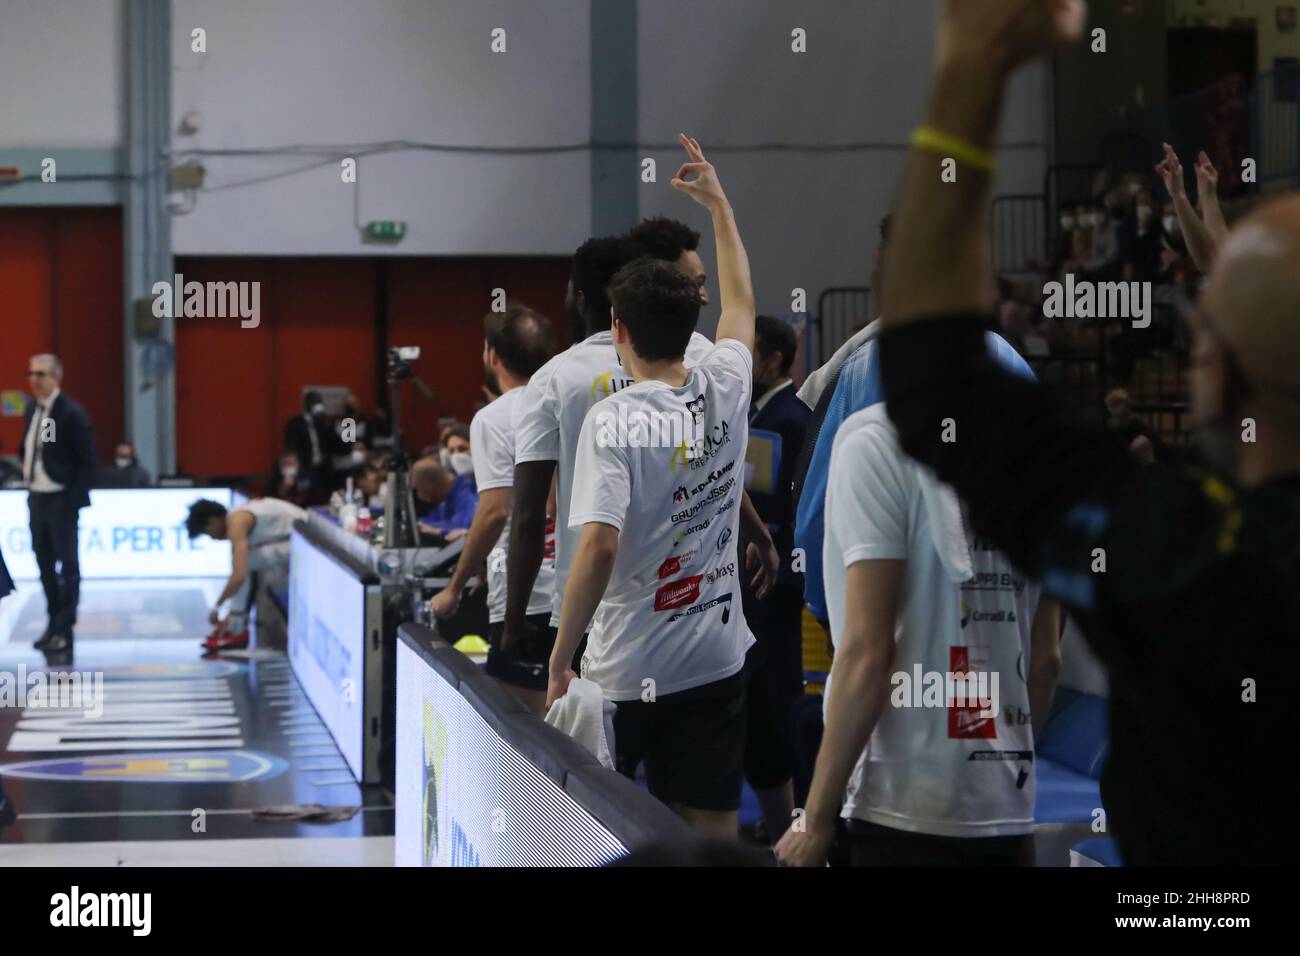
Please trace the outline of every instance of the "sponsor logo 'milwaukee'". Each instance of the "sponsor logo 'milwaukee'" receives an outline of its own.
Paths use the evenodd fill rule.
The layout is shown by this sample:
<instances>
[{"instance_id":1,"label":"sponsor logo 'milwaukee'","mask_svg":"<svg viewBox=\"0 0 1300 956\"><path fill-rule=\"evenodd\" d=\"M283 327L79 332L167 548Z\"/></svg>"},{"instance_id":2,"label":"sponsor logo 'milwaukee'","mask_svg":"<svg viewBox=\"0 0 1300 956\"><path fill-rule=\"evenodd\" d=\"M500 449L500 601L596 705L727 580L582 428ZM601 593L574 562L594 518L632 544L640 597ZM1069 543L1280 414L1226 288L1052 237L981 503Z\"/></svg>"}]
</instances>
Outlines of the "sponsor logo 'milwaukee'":
<instances>
[{"instance_id":1,"label":"sponsor logo 'milwaukee'","mask_svg":"<svg viewBox=\"0 0 1300 956\"><path fill-rule=\"evenodd\" d=\"M671 582L662 586L656 591L654 608L656 612L681 608L692 603L699 598L702 575L697 575L677 581Z\"/></svg>"},{"instance_id":2,"label":"sponsor logo 'milwaukee'","mask_svg":"<svg viewBox=\"0 0 1300 956\"><path fill-rule=\"evenodd\" d=\"M968 699L963 701L950 700L947 707L948 725L947 730L949 739L997 739L996 712L990 712L986 702ZM950 671L958 681L973 673L971 648L962 645L950 646Z\"/></svg>"}]
</instances>

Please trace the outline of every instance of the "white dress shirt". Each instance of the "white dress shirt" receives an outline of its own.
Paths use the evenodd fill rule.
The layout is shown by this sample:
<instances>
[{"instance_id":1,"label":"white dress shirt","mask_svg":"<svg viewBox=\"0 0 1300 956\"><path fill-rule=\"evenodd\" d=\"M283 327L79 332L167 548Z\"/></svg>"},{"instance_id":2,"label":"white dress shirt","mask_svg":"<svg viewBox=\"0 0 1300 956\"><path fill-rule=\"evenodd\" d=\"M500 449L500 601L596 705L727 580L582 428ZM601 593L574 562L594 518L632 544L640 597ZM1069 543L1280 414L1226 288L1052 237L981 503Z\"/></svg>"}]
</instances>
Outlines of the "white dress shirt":
<instances>
[{"instance_id":1,"label":"white dress shirt","mask_svg":"<svg viewBox=\"0 0 1300 956\"><path fill-rule=\"evenodd\" d=\"M33 416L24 441L23 474L25 480L30 475L29 490L38 493L52 493L64 490L64 486L52 480L46 471L43 461L43 454L38 454L39 437L43 422L61 393L57 387L47 399L37 402L37 411Z\"/></svg>"}]
</instances>

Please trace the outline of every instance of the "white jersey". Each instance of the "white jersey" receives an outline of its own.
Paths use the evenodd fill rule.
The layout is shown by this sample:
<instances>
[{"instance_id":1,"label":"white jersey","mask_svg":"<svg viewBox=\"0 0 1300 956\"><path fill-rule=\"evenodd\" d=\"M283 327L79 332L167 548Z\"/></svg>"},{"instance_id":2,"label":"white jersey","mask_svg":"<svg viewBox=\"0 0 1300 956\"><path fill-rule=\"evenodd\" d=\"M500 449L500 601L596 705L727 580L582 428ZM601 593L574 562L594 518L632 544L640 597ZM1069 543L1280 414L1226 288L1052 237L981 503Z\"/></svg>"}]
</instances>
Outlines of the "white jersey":
<instances>
[{"instance_id":1,"label":"white jersey","mask_svg":"<svg viewBox=\"0 0 1300 956\"><path fill-rule=\"evenodd\" d=\"M506 392L478 412L471 422L471 443L476 484L479 494L492 489L509 489L513 487L515 464L515 440L514 423L517 405L524 393L524 387L517 387ZM506 608L506 559L509 544L510 520L508 515L499 538L487 562L489 622L494 624L504 621ZM554 557L553 534L547 533L548 546L527 606L527 615L550 613L554 580Z\"/></svg>"},{"instance_id":2,"label":"white jersey","mask_svg":"<svg viewBox=\"0 0 1300 956\"><path fill-rule=\"evenodd\" d=\"M557 462L557 500L554 587L551 624L558 627L560 604L579 534L570 528L568 519L574 480L574 462L578 437L588 410L597 402L632 385L634 380L619 362L610 330L599 332L555 356L534 375L517 405L515 428L516 462L551 461ZM694 333L686 351L686 365L693 366L714 347L705 336Z\"/></svg>"},{"instance_id":3,"label":"white jersey","mask_svg":"<svg viewBox=\"0 0 1300 956\"><path fill-rule=\"evenodd\" d=\"M724 340L703 357L681 388L655 381L634 384L588 410L578 442L569 529L577 536L585 523L604 523L620 529L620 544L608 586L594 617L582 663L582 676L599 684L606 698L617 701L640 699L652 680L656 697L719 681L740 671L753 638L742 614L737 546L752 379L751 350L735 340Z\"/></svg>"},{"instance_id":4,"label":"white jersey","mask_svg":"<svg viewBox=\"0 0 1300 956\"><path fill-rule=\"evenodd\" d=\"M248 537L249 570L264 570L288 561L290 536L295 522L300 520L305 521L309 515L305 510L289 502L274 498L260 498L251 500L230 513L247 512L254 516L255 524Z\"/></svg>"},{"instance_id":5,"label":"white jersey","mask_svg":"<svg viewBox=\"0 0 1300 956\"><path fill-rule=\"evenodd\" d=\"M954 583L939 557L921 489L921 466L905 457L892 427L870 409L850 416L835 435L826 494L824 558L826 594L832 634L837 647L845 629L846 569L861 560L890 559L906 561L888 700L852 776L842 815L901 830L944 836L979 837L1023 834L1032 830L1035 780L1027 679L1032 619L1038 604L1038 587L1016 574L1006 557L978 537L969 551L974 577L962 584ZM948 683L949 676L974 675L976 686Z\"/></svg>"}]
</instances>

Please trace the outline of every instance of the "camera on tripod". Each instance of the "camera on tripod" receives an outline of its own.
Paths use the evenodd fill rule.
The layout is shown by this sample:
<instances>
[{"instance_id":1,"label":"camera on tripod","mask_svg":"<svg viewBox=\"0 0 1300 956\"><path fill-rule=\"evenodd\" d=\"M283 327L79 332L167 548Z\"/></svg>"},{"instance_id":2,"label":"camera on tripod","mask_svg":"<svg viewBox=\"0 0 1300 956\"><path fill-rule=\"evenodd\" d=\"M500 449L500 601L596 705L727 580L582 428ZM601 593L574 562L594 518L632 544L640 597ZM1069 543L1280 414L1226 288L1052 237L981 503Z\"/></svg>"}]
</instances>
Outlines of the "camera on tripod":
<instances>
[{"instance_id":1,"label":"camera on tripod","mask_svg":"<svg viewBox=\"0 0 1300 956\"><path fill-rule=\"evenodd\" d=\"M389 348L387 354L387 375L389 382L401 381L413 377L413 372L410 363L419 360L421 353L420 347L416 346Z\"/></svg>"},{"instance_id":2,"label":"camera on tripod","mask_svg":"<svg viewBox=\"0 0 1300 956\"><path fill-rule=\"evenodd\" d=\"M400 416L400 384L405 381L413 381L421 393L430 398L435 393L415 375L410 363L420 359L421 349L416 346L388 348L387 353L387 381L389 392L394 449L389 461L390 474L385 503L385 518L383 544L384 548L413 548L419 545L418 523L409 478L410 462L403 449Z\"/></svg>"}]
</instances>

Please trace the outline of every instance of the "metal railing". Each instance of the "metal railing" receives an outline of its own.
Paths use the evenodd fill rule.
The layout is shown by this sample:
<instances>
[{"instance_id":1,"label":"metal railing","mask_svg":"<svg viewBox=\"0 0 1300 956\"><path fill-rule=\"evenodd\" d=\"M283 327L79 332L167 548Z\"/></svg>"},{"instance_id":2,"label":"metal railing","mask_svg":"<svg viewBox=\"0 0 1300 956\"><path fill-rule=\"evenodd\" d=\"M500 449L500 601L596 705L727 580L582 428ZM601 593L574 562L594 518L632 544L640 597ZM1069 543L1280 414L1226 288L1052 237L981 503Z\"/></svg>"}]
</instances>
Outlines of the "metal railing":
<instances>
[{"instance_id":1,"label":"metal railing","mask_svg":"<svg viewBox=\"0 0 1300 956\"><path fill-rule=\"evenodd\" d=\"M871 287L834 287L823 290L819 297L816 314L809 317L808 324L810 335L807 347L811 371L828 361L831 356L854 332L874 319Z\"/></svg>"},{"instance_id":2,"label":"metal railing","mask_svg":"<svg viewBox=\"0 0 1300 956\"><path fill-rule=\"evenodd\" d=\"M1045 258L1050 230L1045 197L1040 194L1014 194L995 197L991 207L991 220L994 266L995 272L1000 275L1029 272L1027 264L1032 260Z\"/></svg>"}]
</instances>

